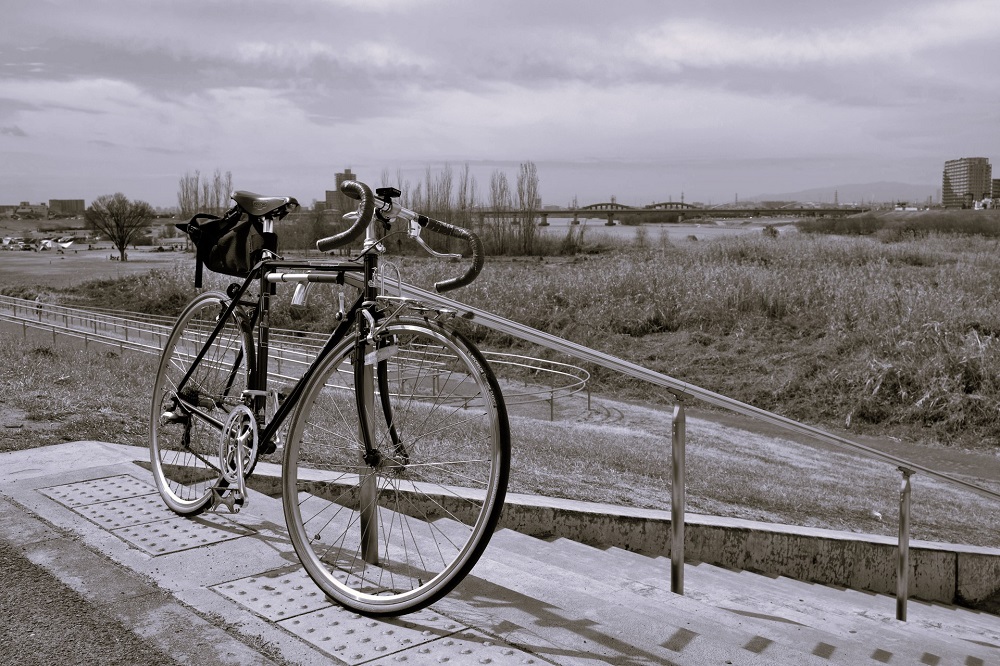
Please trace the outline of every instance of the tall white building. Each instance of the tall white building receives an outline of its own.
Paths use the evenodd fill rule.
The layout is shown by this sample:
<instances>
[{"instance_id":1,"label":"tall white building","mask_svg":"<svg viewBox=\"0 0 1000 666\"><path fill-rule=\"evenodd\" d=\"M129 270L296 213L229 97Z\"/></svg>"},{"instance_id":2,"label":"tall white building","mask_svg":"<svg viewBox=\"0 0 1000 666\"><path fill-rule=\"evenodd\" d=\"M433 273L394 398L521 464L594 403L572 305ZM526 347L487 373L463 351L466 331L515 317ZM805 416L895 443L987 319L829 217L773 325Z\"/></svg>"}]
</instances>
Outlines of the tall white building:
<instances>
[{"instance_id":1,"label":"tall white building","mask_svg":"<svg viewBox=\"0 0 1000 666\"><path fill-rule=\"evenodd\" d=\"M942 190L942 204L946 207L956 207L971 208L975 202L990 198L992 194L992 169L988 159L983 157L971 157L945 161Z\"/></svg>"}]
</instances>

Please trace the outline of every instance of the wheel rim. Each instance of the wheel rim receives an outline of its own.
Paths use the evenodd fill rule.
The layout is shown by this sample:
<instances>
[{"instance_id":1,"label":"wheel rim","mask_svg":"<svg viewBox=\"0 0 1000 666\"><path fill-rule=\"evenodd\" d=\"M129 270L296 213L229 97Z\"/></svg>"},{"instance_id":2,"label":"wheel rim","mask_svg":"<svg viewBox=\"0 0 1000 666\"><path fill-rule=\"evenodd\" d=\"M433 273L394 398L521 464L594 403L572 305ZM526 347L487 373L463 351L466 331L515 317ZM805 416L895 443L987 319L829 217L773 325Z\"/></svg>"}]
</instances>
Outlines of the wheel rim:
<instances>
[{"instance_id":1,"label":"wheel rim","mask_svg":"<svg viewBox=\"0 0 1000 666\"><path fill-rule=\"evenodd\" d=\"M210 505L213 489L226 487L227 482L220 478L220 448L221 426L226 423L229 412L239 405L242 391L246 388L247 370L252 350L244 332L231 317L182 390L185 405L196 405L193 409L178 406L177 385L185 375L225 309L225 296L220 293L208 292L192 302L182 314L165 347L155 382L150 420L150 445L153 476L168 506L179 513L195 513Z\"/></svg>"},{"instance_id":2,"label":"wheel rim","mask_svg":"<svg viewBox=\"0 0 1000 666\"><path fill-rule=\"evenodd\" d=\"M392 614L425 606L449 591L476 562L496 524L505 491L509 462L509 432L498 388L482 359L445 331L415 323L389 326L386 345L377 352L384 371L381 378L372 365L374 442L377 453L365 461L354 395L350 345L345 343L323 367L324 382L314 382L299 404L289 435L285 458L285 508L291 539L307 570L325 592L347 606L372 614Z\"/></svg>"}]
</instances>

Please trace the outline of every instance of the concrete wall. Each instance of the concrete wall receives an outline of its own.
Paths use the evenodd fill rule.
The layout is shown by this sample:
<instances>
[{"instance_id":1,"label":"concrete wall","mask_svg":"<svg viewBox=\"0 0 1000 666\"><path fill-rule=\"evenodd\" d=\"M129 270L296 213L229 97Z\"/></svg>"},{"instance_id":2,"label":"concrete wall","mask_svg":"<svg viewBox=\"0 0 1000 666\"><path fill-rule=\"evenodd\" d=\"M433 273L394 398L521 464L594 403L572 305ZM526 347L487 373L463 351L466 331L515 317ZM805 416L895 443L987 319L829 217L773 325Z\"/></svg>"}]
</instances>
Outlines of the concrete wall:
<instances>
[{"instance_id":1,"label":"concrete wall","mask_svg":"<svg viewBox=\"0 0 1000 666\"><path fill-rule=\"evenodd\" d=\"M772 524L753 521L688 514L685 523L685 560L891 595L896 593L897 540L890 537ZM544 538L564 537L599 547L617 547L653 555L670 556L670 513L664 512L509 494L500 526ZM910 541L910 596L928 601L974 605L1000 593L1000 550L920 541Z\"/></svg>"}]
</instances>

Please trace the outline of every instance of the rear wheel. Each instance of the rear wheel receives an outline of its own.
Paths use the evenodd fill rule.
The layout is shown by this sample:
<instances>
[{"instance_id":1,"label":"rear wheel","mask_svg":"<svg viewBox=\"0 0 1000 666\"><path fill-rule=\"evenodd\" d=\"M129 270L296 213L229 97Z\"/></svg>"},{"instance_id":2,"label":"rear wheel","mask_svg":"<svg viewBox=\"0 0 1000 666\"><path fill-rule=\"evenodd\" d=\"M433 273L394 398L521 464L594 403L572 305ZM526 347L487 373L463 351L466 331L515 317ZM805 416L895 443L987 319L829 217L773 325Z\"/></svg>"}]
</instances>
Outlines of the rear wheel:
<instances>
[{"instance_id":1,"label":"rear wheel","mask_svg":"<svg viewBox=\"0 0 1000 666\"><path fill-rule=\"evenodd\" d=\"M175 512L187 515L199 513L213 504L213 489L226 489L230 483L223 476L233 477L232 470L223 473L237 458L232 446L245 444L243 459L252 466L256 451L251 449L256 439L246 437L245 414L233 412L242 405L241 394L247 388L248 368L253 367L253 341L235 313L231 314L204 356L191 371L195 361L231 300L222 292L206 292L195 298L180 315L164 347L154 385L150 417L149 441L152 473L164 502ZM223 440L223 427L232 434ZM180 385L190 370L189 379Z\"/></svg>"},{"instance_id":2,"label":"rear wheel","mask_svg":"<svg viewBox=\"0 0 1000 666\"><path fill-rule=\"evenodd\" d=\"M420 609L445 595L470 571L482 553L500 517L509 473L510 440L507 416L497 382L480 353L462 337L424 320L401 319L384 328L376 347L366 343L362 369L355 367L354 340L345 341L321 362L293 414L283 461L283 507L292 543L306 570L326 594L345 606L369 615L393 615ZM371 445L367 450L362 430L368 428ZM359 419L359 408L368 416Z\"/></svg>"}]
</instances>

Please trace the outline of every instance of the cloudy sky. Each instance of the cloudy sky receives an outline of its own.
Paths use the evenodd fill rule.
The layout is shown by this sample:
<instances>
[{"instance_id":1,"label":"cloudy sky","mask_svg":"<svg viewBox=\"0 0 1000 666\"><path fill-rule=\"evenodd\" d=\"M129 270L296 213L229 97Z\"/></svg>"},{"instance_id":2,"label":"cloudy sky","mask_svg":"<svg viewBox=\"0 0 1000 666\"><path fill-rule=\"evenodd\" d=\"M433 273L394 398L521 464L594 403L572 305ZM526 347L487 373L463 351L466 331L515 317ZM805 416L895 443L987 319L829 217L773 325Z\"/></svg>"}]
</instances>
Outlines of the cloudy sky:
<instances>
[{"instance_id":1,"label":"cloudy sky","mask_svg":"<svg viewBox=\"0 0 1000 666\"><path fill-rule=\"evenodd\" d=\"M1000 163L1000 3L995 0L804 0L604 1L518 0L0 0L0 204L95 196L118 191L160 207L176 204L178 181L186 172L232 171L235 188L298 197L304 204L323 197L337 172L349 166L362 179L378 185L384 171L416 182L429 168L469 164L483 193L497 168L513 175L521 162L535 162L545 204L617 200L636 205L671 199L720 203L735 197L884 180L938 185L944 159L980 155Z\"/></svg>"}]
</instances>

